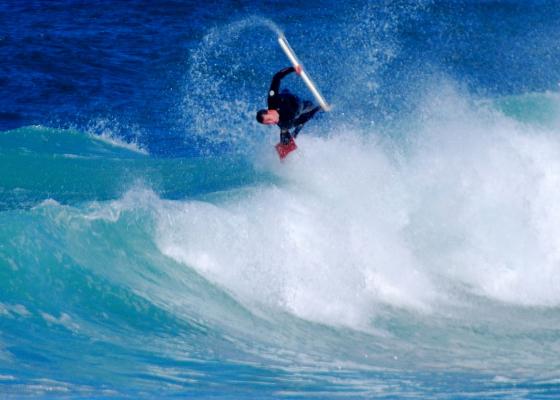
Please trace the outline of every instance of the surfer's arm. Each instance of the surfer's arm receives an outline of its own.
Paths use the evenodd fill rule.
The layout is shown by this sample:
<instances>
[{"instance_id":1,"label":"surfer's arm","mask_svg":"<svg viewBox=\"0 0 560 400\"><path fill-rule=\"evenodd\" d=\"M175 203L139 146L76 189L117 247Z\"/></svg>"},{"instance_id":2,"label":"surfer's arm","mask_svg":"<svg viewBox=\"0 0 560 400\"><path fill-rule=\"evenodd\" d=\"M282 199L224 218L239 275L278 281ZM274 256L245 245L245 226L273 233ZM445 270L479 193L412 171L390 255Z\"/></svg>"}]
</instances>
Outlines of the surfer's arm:
<instances>
[{"instance_id":1,"label":"surfer's arm","mask_svg":"<svg viewBox=\"0 0 560 400\"><path fill-rule=\"evenodd\" d=\"M274 75L270 86L269 93L269 97L273 96L279 92L280 84L281 80L286 76L291 73L296 71L297 70L293 67L288 67L279 71Z\"/></svg>"}]
</instances>

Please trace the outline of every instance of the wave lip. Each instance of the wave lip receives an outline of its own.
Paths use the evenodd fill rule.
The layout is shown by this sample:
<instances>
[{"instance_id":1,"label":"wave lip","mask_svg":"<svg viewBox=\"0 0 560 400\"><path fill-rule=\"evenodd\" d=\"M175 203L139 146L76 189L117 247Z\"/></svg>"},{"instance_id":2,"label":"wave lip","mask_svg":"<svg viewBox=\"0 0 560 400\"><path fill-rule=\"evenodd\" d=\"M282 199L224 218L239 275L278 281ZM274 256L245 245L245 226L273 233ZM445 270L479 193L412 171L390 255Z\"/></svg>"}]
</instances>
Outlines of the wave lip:
<instances>
[{"instance_id":1,"label":"wave lip","mask_svg":"<svg viewBox=\"0 0 560 400\"><path fill-rule=\"evenodd\" d=\"M142 149L135 143L122 140L107 132L100 135L88 134L68 129L56 129L37 125L0 132L0 152L25 155L40 154L52 156L57 155L81 157L118 157L122 158L148 154L146 150Z\"/></svg>"},{"instance_id":2,"label":"wave lip","mask_svg":"<svg viewBox=\"0 0 560 400\"><path fill-rule=\"evenodd\" d=\"M282 180L278 185L248 189L245 196L217 203L185 202L172 205L159 220L157 242L163 253L199 272L246 302L271 305L308 320L360 329L371 326L379 309L388 306L430 313L442 306L484 297L517 306L558 306L560 298L556 290L560 277L555 268L560 247L555 238L559 215L553 206L560 195L558 188L560 142L549 128L514 119L499 110L472 100L451 86L430 93L419 108L417 122L406 127L413 130L404 141L346 127L326 138L301 135L299 152L281 167L272 158L259 161Z\"/></svg>"},{"instance_id":3,"label":"wave lip","mask_svg":"<svg viewBox=\"0 0 560 400\"><path fill-rule=\"evenodd\" d=\"M139 154L145 155L149 155L149 151L142 147L137 143L133 141L129 142L123 140L109 133L106 132L99 135L91 135L92 139L103 141L101 142L107 143L115 147L123 148Z\"/></svg>"}]
</instances>

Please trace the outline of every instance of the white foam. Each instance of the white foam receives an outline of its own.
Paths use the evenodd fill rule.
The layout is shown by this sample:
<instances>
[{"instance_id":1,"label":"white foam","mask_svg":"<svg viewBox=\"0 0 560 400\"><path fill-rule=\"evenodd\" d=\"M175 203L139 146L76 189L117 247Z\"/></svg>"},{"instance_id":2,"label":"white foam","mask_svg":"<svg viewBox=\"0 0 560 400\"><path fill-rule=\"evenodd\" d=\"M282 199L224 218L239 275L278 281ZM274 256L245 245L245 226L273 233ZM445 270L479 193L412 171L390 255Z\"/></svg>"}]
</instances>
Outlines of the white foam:
<instances>
[{"instance_id":1,"label":"white foam","mask_svg":"<svg viewBox=\"0 0 560 400\"><path fill-rule=\"evenodd\" d=\"M88 220L104 220L112 222L115 222L119 220L123 211L141 208L148 208L159 203L159 199L153 191L145 187L141 181L136 181L133 186L122 198L108 202L93 202L89 204L87 212L84 214L84 218Z\"/></svg>"},{"instance_id":2,"label":"white foam","mask_svg":"<svg viewBox=\"0 0 560 400\"><path fill-rule=\"evenodd\" d=\"M455 299L457 290L511 304L554 306L560 304L560 227L560 140L551 133L517 122L491 110L476 107L452 88L431 92L419 111L419 123L408 132L407 140L388 141L373 133L365 133L345 128L337 130L328 138L318 138L308 134L298 138L299 150L281 165L270 153L259 160L260 165L279 176L283 183L279 186L264 186L249 190L247 196L215 204L204 202L161 202L158 209L157 243L164 254L195 269L242 300L279 307L302 318L329 324L366 328L381 304L429 313L440 304Z\"/></svg>"},{"instance_id":3,"label":"white foam","mask_svg":"<svg viewBox=\"0 0 560 400\"><path fill-rule=\"evenodd\" d=\"M79 332L79 325L73 321L73 320L69 315L65 313L61 313L60 317L56 317L50 314L41 311L40 315L47 323L62 326L67 329L74 332Z\"/></svg>"},{"instance_id":4,"label":"white foam","mask_svg":"<svg viewBox=\"0 0 560 400\"><path fill-rule=\"evenodd\" d=\"M0 303L0 315L8 316L11 317L15 315L22 317L27 317L31 316L31 314L27 309L25 306L18 304L4 304Z\"/></svg>"},{"instance_id":5,"label":"white foam","mask_svg":"<svg viewBox=\"0 0 560 400\"><path fill-rule=\"evenodd\" d=\"M133 135L136 138L140 136L141 132L137 127L131 126L122 127L117 121L106 119L98 119L93 121L87 130L89 133L89 137L93 139L110 145L111 146L119 148L123 148L133 152L145 155L149 154L147 150L144 148L134 139L127 141L124 140L116 133L125 129L128 133Z\"/></svg>"},{"instance_id":6,"label":"white foam","mask_svg":"<svg viewBox=\"0 0 560 400\"><path fill-rule=\"evenodd\" d=\"M117 137L108 131L105 131L97 135L93 134L89 136L96 140L98 140L111 145L112 146L126 149L140 154L147 155L149 154L147 150L141 147L137 142L133 141L127 142Z\"/></svg>"},{"instance_id":7,"label":"white foam","mask_svg":"<svg viewBox=\"0 0 560 400\"><path fill-rule=\"evenodd\" d=\"M160 217L158 243L164 253L192 267L241 298L281 307L303 318L326 323L365 327L373 314L375 303L380 302L423 310L429 309L430 299L435 295L430 279L418 269L404 237L399 233L407 223L407 214L402 212L406 194L399 181L389 179L394 173L392 165L375 143L366 142L354 137L328 140L306 138L301 140L301 157L275 170L287 181L285 186L256 188L245 198L220 205L198 202L176 203Z\"/></svg>"},{"instance_id":8,"label":"white foam","mask_svg":"<svg viewBox=\"0 0 560 400\"><path fill-rule=\"evenodd\" d=\"M560 174L560 141L549 132L541 131L509 119L489 110L474 109L454 92L448 91L426 103L426 120L405 171L408 181L407 185L414 193L416 203L409 204L413 217L410 227L417 237L419 248L417 252L426 267L452 281L466 284L476 293L510 303L528 305L554 305L560 303L560 293L555 289L560 283L560 271L556 271L559 259L560 243L557 239L560 214L557 208L560 192L558 181Z\"/></svg>"},{"instance_id":9,"label":"white foam","mask_svg":"<svg viewBox=\"0 0 560 400\"><path fill-rule=\"evenodd\" d=\"M60 206L60 203L54 199L50 198L44 199L46 200L41 201L37 207L56 207Z\"/></svg>"}]
</instances>

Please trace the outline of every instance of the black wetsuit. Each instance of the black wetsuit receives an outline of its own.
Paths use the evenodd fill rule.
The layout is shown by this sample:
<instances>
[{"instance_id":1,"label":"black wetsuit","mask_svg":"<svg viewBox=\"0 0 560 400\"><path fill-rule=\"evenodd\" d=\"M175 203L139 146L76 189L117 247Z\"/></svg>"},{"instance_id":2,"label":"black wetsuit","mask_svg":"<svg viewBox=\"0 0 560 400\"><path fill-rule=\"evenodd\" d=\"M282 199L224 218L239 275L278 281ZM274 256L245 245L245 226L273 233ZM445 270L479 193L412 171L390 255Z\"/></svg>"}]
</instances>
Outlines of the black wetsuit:
<instances>
[{"instance_id":1,"label":"black wetsuit","mask_svg":"<svg viewBox=\"0 0 560 400\"><path fill-rule=\"evenodd\" d=\"M295 67L288 67L274 74L270 87L267 101L268 105L268 109L275 109L279 114L279 121L277 124L281 130L281 143L285 144L289 143L290 139L297 136L304 124L309 120L320 110L319 106L313 108L313 104L308 101L302 101L296 96L286 90L280 91L280 82L285 76L295 71ZM289 130L295 128L291 134Z\"/></svg>"}]
</instances>

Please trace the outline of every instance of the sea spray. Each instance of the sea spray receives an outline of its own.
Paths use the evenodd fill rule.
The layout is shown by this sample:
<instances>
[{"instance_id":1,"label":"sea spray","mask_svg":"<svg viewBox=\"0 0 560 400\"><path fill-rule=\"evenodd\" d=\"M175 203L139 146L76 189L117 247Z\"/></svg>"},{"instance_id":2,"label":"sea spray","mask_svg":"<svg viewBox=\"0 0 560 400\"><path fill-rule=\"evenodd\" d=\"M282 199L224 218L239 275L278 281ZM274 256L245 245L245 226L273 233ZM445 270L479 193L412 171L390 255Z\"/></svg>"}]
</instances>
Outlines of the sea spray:
<instances>
[{"instance_id":1,"label":"sea spray","mask_svg":"<svg viewBox=\"0 0 560 400\"><path fill-rule=\"evenodd\" d=\"M275 50L279 59L280 51L277 47L276 37L282 34L281 29L272 20L257 16L251 16L211 30L205 35L199 46L192 50L189 56L189 69L186 76L184 105L185 121L189 121L189 135L200 135L214 144L226 144L238 150L244 146L251 146L257 136L247 134L256 130L246 122L251 120L254 124L255 101L259 95L254 88L262 86L262 74L259 74L261 64L256 61L269 56L274 58ZM242 82L243 90L235 90L231 87L234 82ZM236 51L240 43L250 43L250 46L244 46L244 52ZM266 94L266 86L261 91L260 98ZM228 60L227 64L222 63L223 58ZM248 36L253 39L247 41Z\"/></svg>"},{"instance_id":2,"label":"sea spray","mask_svg":"<svg viewBox=\"0 0 560 400\"><path fill-rule=\"evenodd\" d=\"M448 87L440 92L430 91L419 111L420 116L409 143L396 144L393 140L382 140L375 134L362 135L351 131L336 132L328 139L301 136L299 153L280 166L274 159L263 159L264 167L283 178L281 184L248 189L245 196L213 204L187 202L176 207L174 217L159 220L158 244L163 252L193 268L240 297L286 309L303 318L358 328L368 325L375 316L376 303L428 312L440 304L456 300L457 290L513 304L556 306L560 300L554 289L560 277L554 269L558 244L554 240L557 215L552 205L559 194L553 182L560 166L553 158L560 144L551 134L515 121L492 109L480 108L459 92Z\"/></svg>"}]
</instances>

